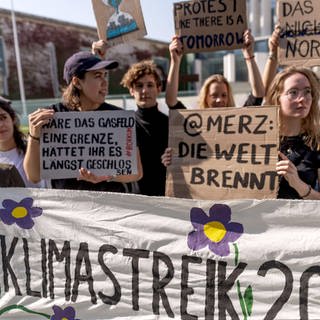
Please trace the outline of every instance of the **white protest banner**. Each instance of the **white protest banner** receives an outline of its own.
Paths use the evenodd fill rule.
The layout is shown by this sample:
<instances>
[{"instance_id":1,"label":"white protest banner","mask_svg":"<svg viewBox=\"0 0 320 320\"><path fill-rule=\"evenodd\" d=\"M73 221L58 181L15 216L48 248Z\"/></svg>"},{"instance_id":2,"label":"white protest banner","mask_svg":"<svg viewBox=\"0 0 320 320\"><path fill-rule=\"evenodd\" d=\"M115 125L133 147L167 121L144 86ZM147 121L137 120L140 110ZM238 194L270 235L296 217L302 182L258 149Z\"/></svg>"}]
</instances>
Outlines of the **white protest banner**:
<instances>
[{"instance_id":1,"label":"white protest banner","mask_svg":"<svg viewBox=\"0 0 320 320\"><path fill-rule=\"evenodd\" d=\"M320 41L319 37L320 33L320 20L319 16L320 8L320 0L314 0L303 1L299 0L278 0L277 5L277 9L279 21L281 28L279 54L279 61L280 65L299 65L308 67L315 66L320 64Z\"/></svg>"},{"instance_id":2,"label":"white protest banner","mask_svg":"<svg viewBox=\"0 0 320 320\"><path fill-rule=\"evenodd\" d=\"M223 50L231 50L243 47L243 33L247 28L246 0L222 0L218 1L210 0L194 0L190 1L182 1L174 3L173 12L174 16L175 34L179 36L183 44L185 53L192 52L214 51Z\"/></svg>"},{"instance_id":3,"label":"white protest banner","mask_svg":"<svg viewBox=\"0 0 320 320\"><path fill-rule=\"evenodd\" d=\"M102 111L78 112L57 112L49 124L43 126L40 139L41 165L41 177L58 179L63 178L74 178L79 176L79 170L82 166L97 175L116 175L137 174L135 117L133 111L124 111L123 110L110 112Z\"/></svg>"},{"instance_id":4,"label":"white protest banner","mask_svg":"<svg viewBox=\"0 0 320 320\"><path fill-rule=\"evenodd\" d=\"M97 23L98 33L99 39L106 40L110 46L112 46L129 41L144 37L147 34L142 11L141 9L140 0L92 0L93 9Z\"/></svg>"},{"instance_id":5,"label":"white protest banner","mask_svg":"<svg viewBox=\"0 0 320 320\"><path fill-rule=\"evenodd\" d=\"M278 127L278 107L248 107L246 108L217 108L201 110L170 110L169 125L169 145L173 150L173 156L172 163L167 169L166 195L183 198L204 199L275 198L278 185L278 178L275 170L278 159L278 146L279 142Z\"/></svg>"},{"instance_id":6,"label":"white protest banner","mask_svg":"<svg viewBox=\"0 0 320 320\"><path fill-rule=\"evenodd\" d=\"M11 320L49 319L53 320L143 319L279 319L319 319L320 262L319 201L260 200L206 201L92 192L3 188L0 195L0 319Z\"/></svg>"}]
</instances>

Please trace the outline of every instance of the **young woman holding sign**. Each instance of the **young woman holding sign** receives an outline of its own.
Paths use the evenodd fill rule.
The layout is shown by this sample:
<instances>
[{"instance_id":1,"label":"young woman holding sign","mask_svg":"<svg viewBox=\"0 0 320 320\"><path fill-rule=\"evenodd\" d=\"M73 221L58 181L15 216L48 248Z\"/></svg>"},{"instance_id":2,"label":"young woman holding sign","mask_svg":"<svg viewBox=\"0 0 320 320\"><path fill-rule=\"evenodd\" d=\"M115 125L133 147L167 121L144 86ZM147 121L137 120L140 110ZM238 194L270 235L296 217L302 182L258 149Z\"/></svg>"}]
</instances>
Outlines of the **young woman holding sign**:
<instances>
[{"instance_id":1,"label":"young woman holding sign","mask_svg":"<svg viewBox=\"0 0 320 320\"><path fill-rule=\"evenodd\" d=\"M105 102L105 97L108 92L108 70L114 69L118 66L118 62L114 61L102 60L97 56L89 52L78 52L71 56L66 62L64 68L64 76L67 86L63 93L63 102L46 109L39 109L29 115L29 142L24 163L24 167L29 180L36 182L40 180L40 134L42 126L48 123L53 117L55 112L82 111L106 111L121 110L121 109ZM142 168L139 154L139 150L137 150L138 173L133 175L103 176L97 176L85 168L79 168L79 179L52 179L52 188L63 189L71 189L101 191L126 192L124 183L139 180L142 176Z\"/></svg>"},{"instance_id":2,"label":"young woman holding sign","mask_svg":"<svg viewBox=\"0 0 320 320\"><path fill-rule=\"evenodd\" d=\"M224 76L219 74L215 74L206 79L200 91L198 106L201 109L223 107L235 107L235 104L230 84ZM246 30L243 37L244 46L242 50L247 67L248 70L249 80L252 90L252 94L250 94L244 105L247 106L256 106L261 105L265 92L260 72L256 63L253 50L254 44L254 40L250 30ZM182 43L176 35L169 46L171 61L167 80L166 97L166 103L173 108L186 108L177 98L179 81L179 73L183 52ZM166 166L171 165L172 152L172 148L167 148L162 156L162 163Z\"/></svg>"},{"instance_id":3,"label":"young woman holding sign","mask_svg":"<svg viewBox=\"0 0 320 320\"><path fill-rule=\"evenodd\" d=\"M221 107L235 107L235 105L230 84L224 76L219 74L215 74L206 79L200 91L198 106L200 109ZM254 44L254 40L250 30L246 30L243 37L244 46L242 50L248 71L249 81L252 89L252 93L244 104L248 106L257 105L261 105L265 92L260 72L256 63L253 48ZM170 44L169 48L171 60L167 81L166 96L166 102L170 108L170 106L176 106L179 102L177 98L179 81L179 74L180 66L183 54L183 46L178 36L175 36Z\"/></svg>"},{"instance_id":4,"label":"young woman holding sign","mask_svg":"<svg viewBox=\"0 0 320 320\"><path fill-rule=\"evenodd\" d=\"M271 84L267 94L265 104L268 105L280 105L280 160L276 166L276 170L280 177L280 181L278 194L278 198L295 199L315 199L320 200L320 193L314 189L319 181L318 175L318 171L320 167L320 130L319 99L319 81L315 73L308 69L304 68L289 67L277 74Z\"/></svg>"}]
</instances>

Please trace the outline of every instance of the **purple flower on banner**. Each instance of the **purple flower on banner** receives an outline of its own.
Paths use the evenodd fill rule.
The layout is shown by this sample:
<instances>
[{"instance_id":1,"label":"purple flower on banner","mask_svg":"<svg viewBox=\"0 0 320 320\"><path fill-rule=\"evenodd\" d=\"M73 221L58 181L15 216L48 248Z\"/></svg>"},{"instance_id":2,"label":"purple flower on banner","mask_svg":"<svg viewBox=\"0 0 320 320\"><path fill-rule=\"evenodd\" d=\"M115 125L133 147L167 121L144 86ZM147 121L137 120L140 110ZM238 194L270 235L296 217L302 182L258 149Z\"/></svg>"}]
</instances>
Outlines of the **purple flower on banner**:
<instances>
[{"instance_id":1,"label":"purple flower on banner","mask_svg":"<svg viewBox=\"0 0 320 320\"><path fill-rule=\"evenodd\" d=\"M64 309L63 309L58 306L54 305L53 307L54 315L51 316L50 320L78 320L80 319L75 319L75 310L73 307L69 306Z\"/></svg>"},{"instance_id":2,"label":"purple flower on banner","mask_svg":"<svg viewBox=\"0 0 320 320\"><path fill-rule=\"evenodd\" d=\"M33 218L37 217L41 215L43 210L37 207L32 207L33 203L33 198L24 198L19 202L9 199L3 200L2 204L4 208L0 210L0 218L4 224L11 225L15 222L20 228L27 229L31 229L34 225Z\"/></svg>"},{"instance_id":3,"label":"purple flower on banner","mask_svg":"<svg viewBox=\"0 0 320 320\"><path fill-rule=\"evenodd\" d=\"M192 208L190 214L191 222L195 230L189 233L188 238L188 244L189 248L196 251L208 246L212 252L220 256L228 256L230 253L229 242L235 242L240 237L243 232L243 228L242 224L234 222L230 222L231 218L231 210L229 206L221 204L215 204L210 209L209 216L200 208Z\"/></svg>"}]
</instances>

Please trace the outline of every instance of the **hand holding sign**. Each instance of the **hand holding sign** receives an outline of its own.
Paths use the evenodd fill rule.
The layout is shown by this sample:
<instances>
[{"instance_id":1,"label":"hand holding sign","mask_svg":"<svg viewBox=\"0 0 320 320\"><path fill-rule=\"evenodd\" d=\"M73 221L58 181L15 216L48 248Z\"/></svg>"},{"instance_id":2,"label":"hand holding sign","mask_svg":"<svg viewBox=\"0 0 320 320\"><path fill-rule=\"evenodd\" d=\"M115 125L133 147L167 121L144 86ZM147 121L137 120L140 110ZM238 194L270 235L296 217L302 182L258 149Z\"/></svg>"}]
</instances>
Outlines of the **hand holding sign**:
<instances>
[{"instance_id":1,"label":"hand holding sign","mask_svg":"<svg viewBox=\"0 0 320 320\"><path fill-rule=\"evenodd\" d=\"M82 180L90 182L96 184L94 183L99 183L105 181L110 181L115 180L116 175L112 175L98 176L94 174L90 171L84 168L80 168L79 170L80 176L78 179L78 180Z\"/></svg>"},{"instance_id":2,"label":"hand holding sign","mask_svg":"<svg viewBox=\"0 0 320 320\"><path fill-rule=\"evenodd\" d=\"M108 41L102 40L98 40L100 41L93 42L92 45L91 52L94 54L98 56L103 60L105 59L107 49L109 46L107 42Z\"/></svg>"}]
</instances>

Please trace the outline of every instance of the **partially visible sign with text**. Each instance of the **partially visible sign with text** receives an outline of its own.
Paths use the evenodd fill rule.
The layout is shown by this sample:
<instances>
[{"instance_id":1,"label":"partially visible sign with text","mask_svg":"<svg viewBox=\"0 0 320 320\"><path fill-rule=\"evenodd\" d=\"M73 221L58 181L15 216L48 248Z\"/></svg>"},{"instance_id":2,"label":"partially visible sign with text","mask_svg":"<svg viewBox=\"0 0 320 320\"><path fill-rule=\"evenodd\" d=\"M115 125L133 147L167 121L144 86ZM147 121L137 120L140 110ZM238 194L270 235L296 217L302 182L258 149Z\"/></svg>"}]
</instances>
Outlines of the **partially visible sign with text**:
<instances>
[{"instance_id":1,"label":"partially visible sign with text","mask_svg":"<svg viewBox=\"0 0 320 320\"><path fill-rule=\"evenodd\" d=\"M320 64L320 41L319 37L320 33L320 20L319 16L320 8L320 4L319 0L307 0L303 1L299 0L278 0L277 7L279 21L281 28L279 58L279 63L282 65L290 65L315 66Z\"/></svg>"}]
</instances>

